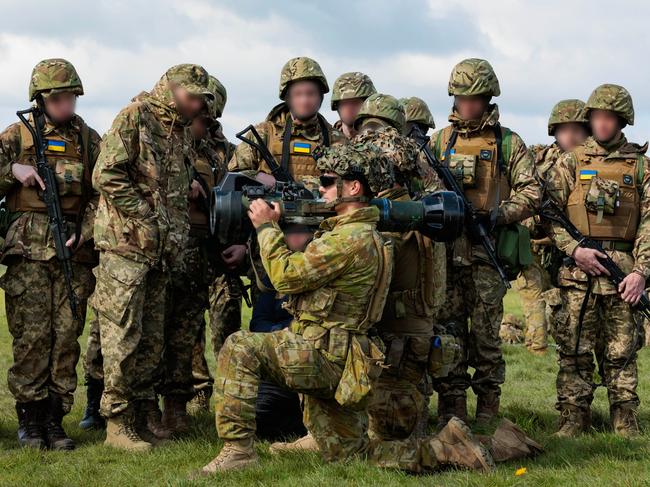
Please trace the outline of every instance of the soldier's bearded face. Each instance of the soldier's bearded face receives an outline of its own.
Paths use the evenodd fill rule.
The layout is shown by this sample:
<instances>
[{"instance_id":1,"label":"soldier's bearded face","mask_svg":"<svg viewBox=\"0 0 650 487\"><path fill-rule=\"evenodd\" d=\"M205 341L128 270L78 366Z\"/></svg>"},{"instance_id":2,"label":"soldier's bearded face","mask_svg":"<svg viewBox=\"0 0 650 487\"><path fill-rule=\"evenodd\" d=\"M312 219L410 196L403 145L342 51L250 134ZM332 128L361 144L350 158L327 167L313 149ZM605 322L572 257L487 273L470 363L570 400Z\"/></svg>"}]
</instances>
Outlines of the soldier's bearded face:
<instances>
[{"instance_id":1,"label":"soldier's bearded face","mask_svg":"<svg viewBox=\"0 0 650 487\"><path fill-rule=\"evenodd\" d=\"M622 128L620 120L617 114L608 110L592 110L589 117L591 129L594 136L598 141L605 142L614 138Z\"/></svg>"},{"instance_id":2,"label":"soldier's bearded face","mask_svg":"<svg viewBox=\"0 0 650 487\"><path fill-rule=\"evenodd\" d=\"M554 134L558 144L563 151L571 151L576 147L584 142L588 136L587 130L583 124L571 122L569 123L564 123L556 127Z\"/></svg>"},{"instance_id":3,"label":"soldier's bearded face","mask_svg":"<svg viewBox=\"0 0 650 487\"><path fill-rule=\"evenodd\" d=\"M475 120L481 118L488 107L489 103L489 98L482 96L464 96L456 95L454 102L455 108L459 115L464 120Z\"/></svg>"},{"instance_id":4,"label":"soldier's bearded face","mask_svg":"<svg viewBox=\"0 0 650 487\"><path fill-rule=\"evenodd\" d=\"M182 115L190 119L194 119L205 107L205 101L202 96L189 93L185 88L176 85L172 90L177 111Z\"/></svg>"},{"instance_id":5,"label":"soldier's bearded face","mask_svg":"<svg viewBox=\"0 0 650 487\"><path fill-rule=\"evenodd\" d=\"M202 116L199 116L194 119L190 127L194 140L201 140L206 136L207 132L208 123L208 119Z\"/></svg>"},{"instance_id":6,"label":"soldier's bearded face","mask_svg":"<svg viewBox=\"0 0 650 487\"><path fill-rule=\"evenodd\" d=\"M310 119L317 113L320 108L323 98L319 84L309 80L304 80L291 83L288 90L287 99L287 103L294 119L305 121Z\"/></svg>"},{"instance_id":7,"label":"soldier's bearded face","mask_svg":"<svg viewBox=\"0 0 650 487\"><path fill-rule=\"evenodd\" d=\"M363 103L363 99L359 98L350 99L342 100L338 102L337 110L340 118L343 124L347 126L352 126L361 107Z\"/></svg>"},{"instance_id":8,"label":"soldier's bearded face","mask_svg":"<svg viewBox=\"0 0 650 487\"><path fill-rule=\"evenodd\" d=\"M75 112L77 95L69 92L60 92L44 98L45 111L50 119L55 123L63 123L71 119Z\"/></svg>"}]
</instances>

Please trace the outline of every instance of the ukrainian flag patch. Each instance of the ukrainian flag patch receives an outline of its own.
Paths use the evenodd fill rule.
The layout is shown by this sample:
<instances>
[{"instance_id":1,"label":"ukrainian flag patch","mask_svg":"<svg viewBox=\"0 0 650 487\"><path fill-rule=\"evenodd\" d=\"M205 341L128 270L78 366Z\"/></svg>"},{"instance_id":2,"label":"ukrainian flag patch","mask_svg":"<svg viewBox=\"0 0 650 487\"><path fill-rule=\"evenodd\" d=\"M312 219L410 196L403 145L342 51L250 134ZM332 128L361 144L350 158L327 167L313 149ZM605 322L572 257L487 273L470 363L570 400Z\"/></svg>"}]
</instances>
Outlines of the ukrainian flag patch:
<instances>
[{"instance_id":1,"label":"ukrainian flag patch","mask_svg":"<svg viewBox=\"0 0 650 487\"><path fill-rule=\"evenodd\" d=\"M47 140L47 150L52 151L61 152L65 152L65 142L63 141L51 140Z\"/></svg>"},{"instance_id":2,"label":"ukrainian flag patch","mask_svg":"<svg viewBox=\"0 0 650 487\"><path fill-rule=\"evenodd\" d=\"M310 154L311 152L311 144L307 143L298 142L294 142L293 147L293 152L295 153Z\"/></svg>"},{"instance_id":3,"label":"ukrainian flag patch","mask_svg":"<svg viewBox=\"0 0 650 487\"><path fill-rule=\"evenodd\" d=\"M584 169L579 171L580 179L581 180L590 180L599 173L598 172L597 170L590 170Z\"/></svg>"}]
</instances>

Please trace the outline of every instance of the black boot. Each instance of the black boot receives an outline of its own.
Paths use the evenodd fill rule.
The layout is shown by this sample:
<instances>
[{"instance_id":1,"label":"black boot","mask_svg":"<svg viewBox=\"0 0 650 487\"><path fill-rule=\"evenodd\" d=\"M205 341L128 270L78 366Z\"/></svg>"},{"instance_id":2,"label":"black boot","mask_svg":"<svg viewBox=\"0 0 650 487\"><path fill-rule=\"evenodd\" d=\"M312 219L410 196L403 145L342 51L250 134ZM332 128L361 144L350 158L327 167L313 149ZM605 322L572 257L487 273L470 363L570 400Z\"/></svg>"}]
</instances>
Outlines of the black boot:
<instances>
[{"instance_id":1,"label":"black boot","mask_svg":"<svg viewBox=\"0 0 650 487\"><path fill-rule=\"evenodd\" d=\"M46 448L45 415L46 399L41 401L22 403L16 403L16 410L19 422L18 433L18 440L21 447L26 447L40 449Z\"/></svg>"},{"instance_id":2,"label":"black boot","mask_svg":"<svg viewBox=\"0 0 650 487\"><path fill-rule=\"evenodd\" d=\"M49 402L49 409L46 424L46 434L48 447L53 450L74 450L75 446L74 441L68 437L62 426L62 422L64 414L62 399L60 396L50 393Z\"/></svg>"},{"instance_id":3,"label":"black boot","mask_svg":"<svg viewBox=\"0 0 650 487\"><path fill-rule=\"evenodd\" d=\"M100 415L100 403L103 392L104 386L103 380L95 379L88 379L86 384L87 386L87 403L83 418L82 419L79 424L80 428L87 430L97 429L101 430L105 429L106 425L104 418Z\"/></svg>"}]
</instances>

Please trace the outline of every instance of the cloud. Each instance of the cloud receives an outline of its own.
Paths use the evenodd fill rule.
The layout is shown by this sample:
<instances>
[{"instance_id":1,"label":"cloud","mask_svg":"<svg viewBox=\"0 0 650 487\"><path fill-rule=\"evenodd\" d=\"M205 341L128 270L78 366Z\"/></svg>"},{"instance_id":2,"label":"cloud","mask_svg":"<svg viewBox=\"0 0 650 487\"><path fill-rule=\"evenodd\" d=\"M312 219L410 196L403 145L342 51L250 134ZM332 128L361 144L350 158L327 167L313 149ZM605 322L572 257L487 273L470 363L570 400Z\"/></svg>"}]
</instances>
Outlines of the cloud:
<instances>
[{"instance_id":1,"label":"cloud","mask_svg":"<svg viewBox=\"0 0 650 487\"><path fill-rule=\"evenodd\" d=\"M370 74L379 90L399 97L417 95L429 102L438 126L444 126L451 102L446 91L447 79L454 64L465 57L487 57L497 71L503 94L499 99L503 122L521 134L528 143L546 141L546 119L553 104L562 98L584 98L599 84L609 81L627 86L635 99L638 123L625 131L632 140L644 141L650 131L650 117L646 115L650 94L645 86L650 73L644 58L650 45L645 23L650 13L650 5L640 1L625 1L625 7L613 8L608 1L506 0L487 2L463 0L352 1L294 1L212 0L106 1L61 0L54 5L35 0L3 0L3 29L0 35L0 69L4 76L0 95L0 124L14 123L16 110L27 105L27 87L32 66L45 57L64 57L76 64L87 93L79 101L79 113L99 131L107 130L115 114L136 94L151 87L169 66L183 62L201 63L227 86L229 98L222 123L229 137L250 122L258 122L276 102L280 67L291 57L307 54L320 62L332 86L337 74L356 69ZM332 121L336 118L325 101L322 112ZM36 18L60 21L24 22Z\"/></svg>"}]
</instances>

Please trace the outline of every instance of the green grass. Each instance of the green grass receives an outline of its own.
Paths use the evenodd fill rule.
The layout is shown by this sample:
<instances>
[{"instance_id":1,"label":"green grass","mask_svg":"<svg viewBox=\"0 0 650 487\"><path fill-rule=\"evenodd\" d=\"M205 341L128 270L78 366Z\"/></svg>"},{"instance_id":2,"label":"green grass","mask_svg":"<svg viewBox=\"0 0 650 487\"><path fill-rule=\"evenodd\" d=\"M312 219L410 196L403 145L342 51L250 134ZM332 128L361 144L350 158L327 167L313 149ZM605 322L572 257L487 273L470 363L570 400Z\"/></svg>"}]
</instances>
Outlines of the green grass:
<instances>
[{"instance_id":1,"label":"green grass","mask_svg":"<svg viewBox=\"0 0 650 487\"><path fill-rule=\"evenodd\" d=\"M546 447L546 453L536 459L500 465L494 474L482 475L461 471L451 471L429 476L413 476L393 471L383 471L360 461L331 464L324 464L317 455L310 454L271 458L264 443L257 447L262 461L260 467L193 483L187 480L188 474L209 461L219 450L221 444L216 437L213 416L207 414L196 419L190 436L185 440L156 450L149 454L131 454L110 449L102 446L103 434L82 432L77 426L84 403L85 387L80 387L74 409L65 420L65 426L78 445L78 449L71 453L22 451L17 446L15 438L16 422L12 398L6 388L6 372L11 362L11 347L4 314L4 304L0 302L0 454L0 486L55 486L220 485L340 486L356 485L379 486L399 485L490 486L625 486L650 485L649 435L629 442L610 433L607 426L608 412L605 390L598 391L594 407L596 432L578 439L562 440L552 438L557 414L554 409L556 362L553 354L543 357L530 356L521 346L506 346L507 379L503 392L503 413L515 421ZM643 399L650 383L645 372L650 364L650 353L643 349L640 354L641 383L639 389ZM510 294L506 301L508 311L521 315L521 307L515 294ZM642 423L650 425L649 410L644 404L641 414ZM515 469L526 466L527 474L516 477ZM473 410L473 395L470 401Z\"/></svg>"}]
</instances>

